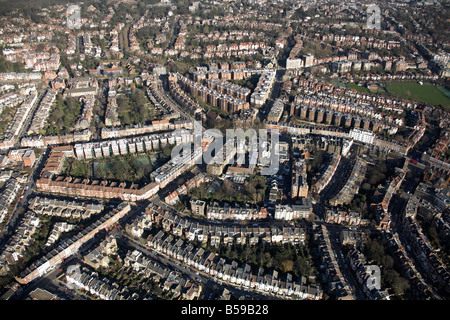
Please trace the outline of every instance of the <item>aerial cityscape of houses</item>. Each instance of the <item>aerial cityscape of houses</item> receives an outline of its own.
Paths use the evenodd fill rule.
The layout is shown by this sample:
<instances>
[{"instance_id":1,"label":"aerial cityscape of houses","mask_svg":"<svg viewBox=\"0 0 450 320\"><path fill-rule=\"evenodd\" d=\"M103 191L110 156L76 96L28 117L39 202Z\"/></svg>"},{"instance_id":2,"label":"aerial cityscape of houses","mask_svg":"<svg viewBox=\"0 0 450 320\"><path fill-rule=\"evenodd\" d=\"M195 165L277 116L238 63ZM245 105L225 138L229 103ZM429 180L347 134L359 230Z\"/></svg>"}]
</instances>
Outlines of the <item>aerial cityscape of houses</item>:
<instances>
[{"instance_id":1,"label":"aerial cityscape of houses","mask_svg":"<svg viewBox=\"0 0 450 320\"><path fill-rule=\"evenodd\" d=\"M369 1L342 3L334 0L306 1L159 0L145 1L89 0L81 2L24 5L7 0L0 14L0 300L249 300L259 303L268 300L447 300L450 296L450 99L449 92L450 58L446 12L450 9L444 1L398 1L376 4L381 13L381 27L369 27Z\"/></svg>"}]
</instances>

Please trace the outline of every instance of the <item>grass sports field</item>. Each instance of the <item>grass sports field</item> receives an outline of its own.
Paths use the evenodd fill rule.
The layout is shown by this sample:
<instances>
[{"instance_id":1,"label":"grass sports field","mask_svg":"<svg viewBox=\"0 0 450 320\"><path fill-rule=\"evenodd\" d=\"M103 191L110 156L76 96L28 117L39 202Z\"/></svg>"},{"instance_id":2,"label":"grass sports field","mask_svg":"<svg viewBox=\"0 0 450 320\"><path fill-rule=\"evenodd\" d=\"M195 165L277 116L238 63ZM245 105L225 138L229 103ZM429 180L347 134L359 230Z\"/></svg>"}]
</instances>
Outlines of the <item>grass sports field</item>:
<instances>
[{"instance_id":1,"label":"grass sports field","mask_svg":"<svg viewBox=\"0 0 450 320\"><path fill-rule=\"evenodd\" d=\"M370 91L367 87L363 86L359 86L356 84L352 83L348 83L348 87L356 90L360 92L366 93L370 93Z\"/></svg>"},{"instance_id":2,"label":"grass sports field","mask_svg":"<svg viewBox=\"0 0 450 320\"><path fill-rule=\"evenodd\" d=\"M421 85L416 82L399 82L395 83L385 83L385 90L391 95L397 97L426 103L432 105L440 105L450 107L450 98L448 97L440 90L435 86L429 83L425 83Z\"/></svg>"}]
</instances>

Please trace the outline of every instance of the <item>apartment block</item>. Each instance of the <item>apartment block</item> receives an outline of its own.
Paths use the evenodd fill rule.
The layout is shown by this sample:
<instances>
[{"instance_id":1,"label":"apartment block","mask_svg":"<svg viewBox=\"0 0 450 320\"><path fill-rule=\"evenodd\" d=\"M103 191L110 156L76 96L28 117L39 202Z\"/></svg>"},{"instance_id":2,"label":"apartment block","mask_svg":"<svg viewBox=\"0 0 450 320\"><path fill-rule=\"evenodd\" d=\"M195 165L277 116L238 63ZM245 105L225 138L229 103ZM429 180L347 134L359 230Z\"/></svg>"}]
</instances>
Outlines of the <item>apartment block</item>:
<instances>
[{"instance_id":1,"label":"apartment block","mask_svg":"<svg viewBox=\"0 0 450 320\"><path fill-rule=\"evenodd\" d=\"M202 150L194 147L194 150L185 154L181 154L177 156L170 159L167 163L162 166L158 168L150 174L150 178L154 180L158 184L160 188L163 188L169 183L188 170L192 166L200 161L203 155Z\"/></svg>"},{"instance_id":2,"label":"apartment block","mask_svg":"<svg viewBox=\"0 0 450 320\"><path fill-rule=\"evenodd\" d=\"M300 198L307 198L308 196L309 187L307 183L307 177L306 164L304 159L297 159L293 162L293 166L291 174L292 183L291 192L291 199Z\"/></svg>"},{"instance_id":3,"label":"apartment block","mask_svg":"<svg viewBox=\"0 0 450 320\"><path fill-rule=\"evenodd\" d=\"M237 151L236 142L234 138L229 139L225 142L220 150L216 150L216 153L211 162L207 164L206 170L208 174L217 175L221 175L226 165L231 163L231 161L235 156Z\"/></svg>"},{"instance_id":4,"label":"apartment block","mask_svg":"<svg viewBox=\"0 0 450 320\"><path fill-rule=\"evenodd\" d=\"M218 203L214 203L207 206L206 215L207 219L216 220L252 220L265 219L267 216L267 210L264 208L258 208L250 207L243 205L233 204L231 205L227 203L223 205L219 205Z\"/></svg>"},{"instance_id":5,"label":"apartment block","mask_svg":"<svg viewBox=\"0 0 450 320\"><path fill-rule=\"evenodd\" d=\"M313 215L313 209L311 199L301 199L301 204L285 205L277 204L275 208L274 219L284 220L291 221L289 220L308 219Z\"/></svg>"},{"instance_id":6,"label":"apartment block","mask_svg":"<svg viewBox=\"0 0 450 320\"><path fill-rule=\"evenodd\" d=\"M285 106L284 102L280 100L276 100L273 104L273 105L269 112L267 116L267 121L277 123L279 122L283 114L284 110L284 106Z\"/></svg>"},{"instance_id":7,"label":"apartment block","mask_svg":"<svg viewBox=\"0 0 450 320\"><path fill-rule=\"evenodd\" d=\"M190 201L191 209L192 213L198 215L205 216L206 202L198 199L191 199Z\"/></svg>"}]
</instances>

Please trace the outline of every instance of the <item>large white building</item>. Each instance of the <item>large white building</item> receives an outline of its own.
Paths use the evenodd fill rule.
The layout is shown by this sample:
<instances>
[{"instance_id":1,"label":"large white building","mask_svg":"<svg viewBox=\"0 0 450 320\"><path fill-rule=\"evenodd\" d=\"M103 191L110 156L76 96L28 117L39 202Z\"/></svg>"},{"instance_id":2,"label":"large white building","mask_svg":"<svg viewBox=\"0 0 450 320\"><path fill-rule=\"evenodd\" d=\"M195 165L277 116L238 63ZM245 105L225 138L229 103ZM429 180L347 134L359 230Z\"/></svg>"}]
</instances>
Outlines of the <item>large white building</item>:
<instances>
[{"instance_id":1,"label":"large white building","mask_svg":"<svg viewBox=\"0 0 450 320\"><path fill-rule=\"evenodd\" d=\"M250 97L250 103L254 106L258 108L262 106L269 97L272 87L275 81L276 71L271 69L266 69L261 73L256 87Z\"/></svg>"},{"instance_id":2,"label":"large white building","mask_svg":"<svg viewBox=\"0 0 450 320\"><path fill-rule=\"evenodd\" d=\"M298 69L303 67L304 65L304 61L300 58L287 58L286 63L286 69Z\"/></svg>"},{"instance_id":3,"label":"large white building","mask_svg":"<svg viewBox=\"0 0 450 320\"><path fill-rule=\"evenodd\" d=\"M189 130L181 129L174 131L147 135L138 137L134 137L112 140L107 140L96 142L79 143L75 144L74 149L76 157L80 160L87 159L107 157L114 155L133 153L140 153L158 150L168 144L172 145L184 143L191 143L193 140L193 133Z\"/></svg>"},{"instance_id":4,"label":"large white building","mask_svg":"<svg viewBox=\"0 0 450 320\"><path fill-rule=\"evenodd\" d=\"M374 144L373 143L375 136L373 132L366 130L356 129L352 129L349 134L351 138L357 141L370 144Z\"/></svg>"},{"instance_id":5,"label":"large white building","mask_svg":"<svg viewBox=\"0 0 450 320\"><path fill-rule=\"evenodd\" d=\"M302 57L304 61L304 67L306 68L314 65L314 55L310 54L307 54Z\"/></svg>"},{"instance_id":6,"label":"large white building","mask_svg":"<svg viewBox=\"0 0 450 320\"><path fill-rule=\"evenodd\" d=\"M288 220L303 219L308 219L313 213L312 204L310 199L302 198L302 204L288 205L283 205L279 204L275 206L275 210L274 217L276 219L290 221Z\"/></svg>"}]
</instances>

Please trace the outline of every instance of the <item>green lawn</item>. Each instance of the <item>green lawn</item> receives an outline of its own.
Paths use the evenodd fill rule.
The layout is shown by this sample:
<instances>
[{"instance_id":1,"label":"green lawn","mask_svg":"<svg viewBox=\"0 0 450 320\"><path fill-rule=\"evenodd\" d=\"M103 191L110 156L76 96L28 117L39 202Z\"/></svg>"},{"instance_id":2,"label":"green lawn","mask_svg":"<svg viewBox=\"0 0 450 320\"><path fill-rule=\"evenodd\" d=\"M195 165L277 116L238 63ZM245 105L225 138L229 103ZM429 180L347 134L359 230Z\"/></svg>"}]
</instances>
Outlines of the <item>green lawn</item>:
<instances>
[{"instance_id":1,"label":"green lawn","mask_svg":"<svg viewBox=\"0 0 450 320\"><path fill-rule=\"evenodd\" d=\"M95 176L100 179L111 179L123 181L130 181L135 182L141 179L152 171L153 167L151 160L148 155L140 156L133 156L129 155L128 157L114 158L107 159L106 161L99 161L97 168L94 173Z\"/></svg>"},{"instance_id":2,"label":"green lawn","mask_svg":"<svg viewBox=\"0 0 450 320\"><path fill-rule=\"evenodd\" d=\"M440 90L435 86L429 83L425 83L421 85L416 82L399 82L395 83L387 83L385 86L386 91L391 95L400 98L412 100L426 103L432 105L437 105L450 106L450 99Z\"/></svg>"},{"instance_id":3,"label":"green lawn","mask_svg":"<svg viewBox=\"0 0 450 320\"><path fill-rule=\"evenodd\" d=\"M370 90L365 86L360 86L354 83L350 83L338 81L328 81L332 84L346 88L349 88L354 89L360 92L366 93L370 93Z\"/></svg>"},{"instance_id":4,"label":"green lawn","mask_svg":"<svg viewBox=\"0 0 450 320\"><path fill-rule=\"evenodd\" d=\"M353 83L348 83L348 87L356 90L360 92L366 93L370 93L370 90L365 86L358 86L357 84Z\"/></svg>"},{"instance_id":5,"label":"green lawn","mask_svg":"<svg viewBox=\"0 0 450 320\"><path fill-rule=\"evenodd\" d=\"M163 153L156 154L134 155L118 156L90 161L76 160L78 159L72 158L66 160L64 174L77 177L103 179L109 179L123 181L137 182L149 175L153 168L157 164L164 161Z\"/></svg>"}]
</instances>

